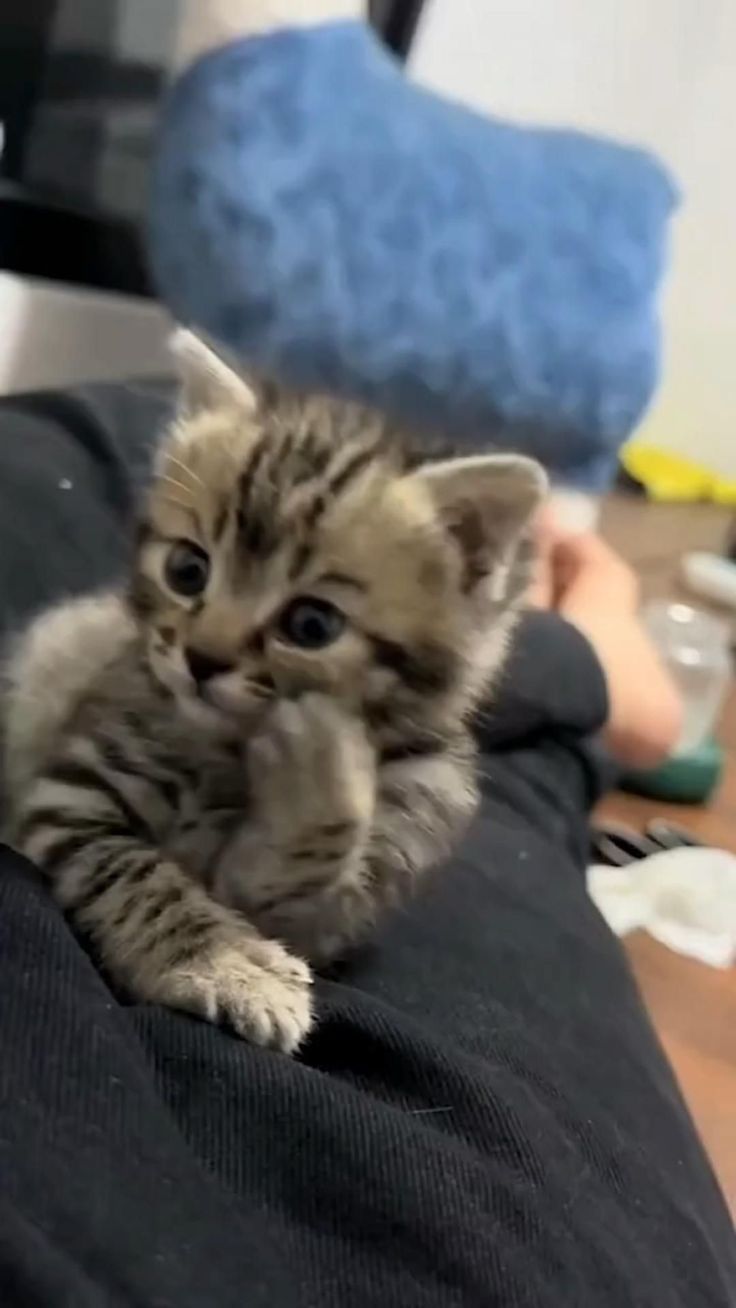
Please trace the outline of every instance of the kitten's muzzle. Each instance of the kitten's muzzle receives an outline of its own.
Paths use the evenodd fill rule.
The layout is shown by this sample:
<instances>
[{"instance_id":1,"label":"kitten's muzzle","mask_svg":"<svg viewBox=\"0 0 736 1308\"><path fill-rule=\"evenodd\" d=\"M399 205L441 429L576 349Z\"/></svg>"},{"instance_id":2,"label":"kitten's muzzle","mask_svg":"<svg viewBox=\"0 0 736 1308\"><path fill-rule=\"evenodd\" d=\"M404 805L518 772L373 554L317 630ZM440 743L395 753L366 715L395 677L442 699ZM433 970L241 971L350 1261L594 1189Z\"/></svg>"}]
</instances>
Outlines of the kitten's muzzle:
<instances>
[{"instance_id":1,"label":"kitten's muzzle","mask_svg":"<svg viewBox=\"0 0 736 1308\"><path fill-rule=\"evenodd\" d=\"M224 662L193 648L187 648L184 652L186 663L193 679L199 689L214 678L232 671L232 665Z\"/></svg>"}]
</instances>

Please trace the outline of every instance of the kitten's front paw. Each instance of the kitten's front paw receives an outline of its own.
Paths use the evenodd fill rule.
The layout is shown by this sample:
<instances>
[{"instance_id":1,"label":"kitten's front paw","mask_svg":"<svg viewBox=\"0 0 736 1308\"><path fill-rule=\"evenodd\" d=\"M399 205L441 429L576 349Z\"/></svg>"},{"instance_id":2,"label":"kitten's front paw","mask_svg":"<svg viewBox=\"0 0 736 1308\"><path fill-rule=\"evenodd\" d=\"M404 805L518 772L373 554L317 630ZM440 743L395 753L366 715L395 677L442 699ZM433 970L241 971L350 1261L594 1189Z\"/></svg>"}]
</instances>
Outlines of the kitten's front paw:
<instances>
[{"instance_id":1,"label":"kitten's front paw","mask_svg":"<svg viewBox=\"0 0 736 1308\"><path fill-rule=\"evenodd\" d=\"M239 1035L257 1045L292 1054L308 1035L313 1019L311 990L312 976L309 967L276 942L245 937L241 945L231 936L185 964L173 969L159 980L152 997L165 1004L185 1010L209 1021L227 1023Z\"/></svg>"},{"instance_id":2,"label":"kitten's front paw","mask_svg":"<svg viewBox=\"0 0 736 1308\"><path fill-rule=\"evenodd\" d=\"M363 724L326 695L311 692L296 700L282 701L275 705L261 734L249 745L249 770L255 809L272 834L275 842L292 853L323 849L334 856L342 850L347 851L362 840L374 814L376 786L375 752L369 742Z\"/></svg>"}]
</instances>

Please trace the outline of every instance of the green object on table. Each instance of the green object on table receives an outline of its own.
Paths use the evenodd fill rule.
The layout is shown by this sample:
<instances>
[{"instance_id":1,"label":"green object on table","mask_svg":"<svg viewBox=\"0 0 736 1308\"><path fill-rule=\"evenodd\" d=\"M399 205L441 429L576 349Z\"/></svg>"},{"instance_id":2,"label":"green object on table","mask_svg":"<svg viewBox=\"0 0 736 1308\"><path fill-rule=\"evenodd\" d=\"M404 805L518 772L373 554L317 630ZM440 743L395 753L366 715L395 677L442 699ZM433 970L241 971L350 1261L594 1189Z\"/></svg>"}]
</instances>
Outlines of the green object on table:
<instances>
[{"instance_id":1,"label":"green object on table","mask_svg":"<svg viewBox=\"0 0 736 1308\"><path fill-rule=\"evenodd\" d=\"M721 747L713 738L708 738L695 750L687 754L674 756L654 770L634 770L626 773L621 782L623 790L648 798L654 798L673 803L690 804L702 804L711 796L721 778L725 756Z\"/></svg>"}]
</instances>

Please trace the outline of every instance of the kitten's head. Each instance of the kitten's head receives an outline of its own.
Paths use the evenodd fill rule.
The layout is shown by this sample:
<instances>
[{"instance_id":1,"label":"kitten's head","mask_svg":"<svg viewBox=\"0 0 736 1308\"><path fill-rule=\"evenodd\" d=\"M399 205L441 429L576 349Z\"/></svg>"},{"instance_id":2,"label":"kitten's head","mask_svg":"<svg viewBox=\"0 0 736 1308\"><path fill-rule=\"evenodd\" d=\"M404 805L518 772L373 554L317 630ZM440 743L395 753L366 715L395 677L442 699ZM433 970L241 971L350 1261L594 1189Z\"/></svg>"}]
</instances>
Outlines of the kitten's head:
<instances>
[{"instance_id":1,"label":"kitten's head","mask_svg":"<svg viewBox=\"0 0 736 1308\"><path fill-rule=\"evenodd\" d=\"M183 380L181 410L159 454L130 595L143 630L153 676L173 693L190 718L217 731L237 733L274 698L316 688L347 701L366 717L378 740L387 743L413 727L444 731L465 714L499 663L526 578L521 562L526 523L544 491L545 476L532 460L506 454L435 460L411 450L377 414L354 405L321 397L280 396L265 389L258 394L195 337L180 332L176 342Z\"/></svg>"}]
</instances>

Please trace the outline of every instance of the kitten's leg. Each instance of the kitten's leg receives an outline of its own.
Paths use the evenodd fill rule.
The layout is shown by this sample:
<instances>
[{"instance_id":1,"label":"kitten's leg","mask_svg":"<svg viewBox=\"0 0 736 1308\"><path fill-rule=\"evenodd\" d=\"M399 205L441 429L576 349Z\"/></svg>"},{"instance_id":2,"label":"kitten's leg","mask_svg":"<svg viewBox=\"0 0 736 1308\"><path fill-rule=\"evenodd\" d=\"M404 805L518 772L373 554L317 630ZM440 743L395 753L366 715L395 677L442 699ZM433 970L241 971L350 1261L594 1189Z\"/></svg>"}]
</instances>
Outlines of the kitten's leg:
<instances>
[{"instance_id":1,"label":"kitten's leg","mask_svg":"<svg viewBox=\"0 0 736 1308\"><path fill-rule=\"evenodd\" d=\"M386 764L380 769L376 804L368 842L362 853L359 874L337 886L288 923L288 930L277 909L269 928L279 933L316 966L342 957L348 949L365 940L383 911L393 908L409 897L425 870L444 861L464 832L477 806L475 771L468 751L462 748L443 752L438 751L430 756Z\"/></svg>"},{"instance_id":2,"label":"kitten's leg","mask_svg":"<svg viewBox=\"0 0 736 1308\"><path fill-rule=\"evenodd\" d=\"M314 693L276 704L262 733L249 743L249 820L233 838L216 872L214 887L217 898L252 911L259 922L279 921L278 932L290 941L289 924L305 911L311 915L322 894L339 885L353 885L360 877L375 807L376 759L362 723L328 697Z\"/></svg>"},{"instance_id":3,"label":"kitten's leg","mask_svg":"<svg viewBox=\"0 0 736 1308\"><path fill-rule=\"evenodd\" d=\"M314 694L276 708L267 735L255 742L251 757L251 783L257 820L235 839L216 883L216 892L227 902L249 904L265 930L285 940L311 962L328 962L367 935L381 911L401 901L411 891L422 870L446 856L472 816L477 800L472 749L463 736L450 747L438 743L435 751L386 763L378 769L362 724L324 696ZM259 884L253 872L257 866L266 878ZM270 851L270 862L263 858L264 847Z\"/></svg>"},{"instance_id":4,"label":"kitten's leg","mask_svg":"<svg viewBox=\"0 0 736 1308\"><path fill-rule=\"evenodd\" d=\"M380 769L377 805L367 855L370 882L377 904L390 906L412 891L421 872L448 857L468 826L477 808L478 796L474 750L468 738L461 737L452 743L438 744L434 752L385 763Z\"/></svg>"},{"instance_id":5,"label":"kitten's leg","mask_svg":"<svg viewBox=\"0 0 736 1308\"><path fill-rule=\"evenodd\" d=\"M309 968L274 941L264 939L241 915L215 902L174 863L163 860L157 850L132 834L122 814L102 816L93 791L87 792L88 805L66 813L50 810L41 780L24 805L17 845L40 865L54 885L56 897L83 931L89 934L111 974L142 999L183 1009L211 1021L225 1021L246 1039L291 1053L309 1032L312 1019Z\"/></svg>"}]
</instances>

